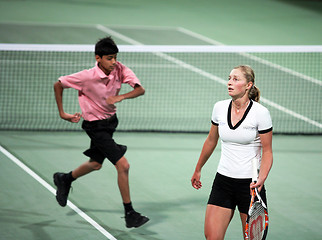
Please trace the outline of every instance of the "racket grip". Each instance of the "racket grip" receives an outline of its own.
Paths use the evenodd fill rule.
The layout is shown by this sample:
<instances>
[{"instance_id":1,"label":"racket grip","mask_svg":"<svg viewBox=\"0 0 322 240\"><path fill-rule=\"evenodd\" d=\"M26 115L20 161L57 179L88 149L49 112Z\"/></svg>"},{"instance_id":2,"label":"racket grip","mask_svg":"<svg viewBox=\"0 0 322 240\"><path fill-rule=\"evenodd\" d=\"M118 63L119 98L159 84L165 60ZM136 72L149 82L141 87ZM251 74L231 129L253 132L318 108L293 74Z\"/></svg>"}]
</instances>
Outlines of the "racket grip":
<instances>
[{"instance_id":1,"label":"racket grip","mask_svg":"<svg viewBox=\"0 0 322 240\"><path fill-rule=\"evenodd\" d=\"M252 181L256 183L257 182L258 174L258 169L257 164L258 166L258 160L255 158L253 158L252 161Z\"/></svg>"}]
</instances>

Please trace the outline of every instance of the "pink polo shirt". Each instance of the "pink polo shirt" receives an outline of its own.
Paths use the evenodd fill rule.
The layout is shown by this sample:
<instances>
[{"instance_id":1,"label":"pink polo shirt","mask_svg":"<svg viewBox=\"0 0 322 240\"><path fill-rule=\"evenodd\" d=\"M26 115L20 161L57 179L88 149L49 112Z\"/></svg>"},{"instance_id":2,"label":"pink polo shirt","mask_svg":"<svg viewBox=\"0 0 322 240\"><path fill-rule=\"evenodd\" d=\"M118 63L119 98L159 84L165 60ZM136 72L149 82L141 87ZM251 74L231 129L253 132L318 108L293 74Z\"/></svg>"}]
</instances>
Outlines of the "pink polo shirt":
<instances>
[{"instance_id":1,"label":"pink polo shirt","mask_svg":"<svg viewBox=\"0 0 322 240\"><path fill-rule=\"evenodd\" d=\"M106 99L110 96L114 96L118 95L121 88L121 84L124 83L128 84L133 87L137 84L141 85L139 80L133 72L133 71L118 61L116 66L111 73L107 76L97 65L90 69L81 71L70 75L62 76L59 78L63 88L73 88L79 91L79 102L83 119L89 121L100 120L108 118L116 113L116 106L113 104L107 104Z\"/></svg>"}]
</instances>

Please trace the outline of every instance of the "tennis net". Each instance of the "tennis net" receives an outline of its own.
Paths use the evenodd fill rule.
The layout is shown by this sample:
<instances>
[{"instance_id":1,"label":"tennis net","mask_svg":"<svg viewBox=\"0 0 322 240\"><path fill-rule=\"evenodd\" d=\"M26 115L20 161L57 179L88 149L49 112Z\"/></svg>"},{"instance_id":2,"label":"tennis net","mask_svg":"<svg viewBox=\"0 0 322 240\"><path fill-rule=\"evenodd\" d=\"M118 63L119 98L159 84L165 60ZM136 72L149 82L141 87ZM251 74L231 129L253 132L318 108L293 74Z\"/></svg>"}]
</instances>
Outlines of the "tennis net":
<instances>
[{"instance_id":1,"label":"tennis net","mask_svg":"<svg viewBox=\"0 0 322 240\"><path fill-rule=\"evenodd\" d=\"M229 73L233 67L242 64L250 65L254 69L256 77L255 82L261 91L261 103L270 110L273 122L274 133L289 134L322 134L322 70L322 46L137 46L119 45L118 60L132 69L140 79L146 93L143 97L118 103L118 115L120 122L118 130L123 131L179 132L209 132L210 122L213 105L217 101L229 98L226 85ZM93 45L48 45L16 44L0 44L0 130L42 130L46 131L69 130L81 130L80 124L75 124L64 121L59 118L53 90L53 84L60 76L69 74L93 67L95 62ZM66 112L73 113L79 110L77 95L77 90L65 90L64 95L64 108ZM131 90L130 86L124 85L120 94Z\"/></svg>"}]
</instances>

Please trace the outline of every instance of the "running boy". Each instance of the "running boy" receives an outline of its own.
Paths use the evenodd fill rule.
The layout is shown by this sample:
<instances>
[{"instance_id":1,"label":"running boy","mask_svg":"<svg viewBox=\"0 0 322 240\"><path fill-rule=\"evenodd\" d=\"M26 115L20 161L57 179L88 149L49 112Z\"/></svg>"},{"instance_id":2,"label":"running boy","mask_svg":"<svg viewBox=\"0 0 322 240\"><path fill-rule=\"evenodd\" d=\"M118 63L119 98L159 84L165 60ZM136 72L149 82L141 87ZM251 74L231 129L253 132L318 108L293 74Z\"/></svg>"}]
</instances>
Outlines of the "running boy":
<instances>
[{"instance_id":1,"label":"running boy","mask_svg":"<svg viewBox=\"0 0 322 240\"><path fill-rule=\"evenodd\" d=\"M55 173L53 176L55 185L57 186L56 199L61 206L66 206L69 192L72 182L78 178L101 168L105 157L116 167L118 178L118 185L122 198L125 211L126 228L139 227L146 223L150 219L133 210L130 195L128 174L129 172L129 164L124 155L127 148L126 146L117 144L113 139L113 134L118 124L115 103L120 102L125 99L135 98L144 94L145 90L136 76L131 70L121 63L117 61L118 48L110 36L98 41L95 46L95 52L96 64L93 68L69 75L60 77L54 85L55 97L61 119L75 123L79 122L81 117L84 119L82 126L91 140L90 148L83 153L89 157L89 161L84 163L69 173ZM69 114L64 112L63 105L63 90L66 88L73 88L78 90L79 102L82 113ZM128 84L134 89L126 94L119 95L122 82Z\"/></svg>"}]
</instances>

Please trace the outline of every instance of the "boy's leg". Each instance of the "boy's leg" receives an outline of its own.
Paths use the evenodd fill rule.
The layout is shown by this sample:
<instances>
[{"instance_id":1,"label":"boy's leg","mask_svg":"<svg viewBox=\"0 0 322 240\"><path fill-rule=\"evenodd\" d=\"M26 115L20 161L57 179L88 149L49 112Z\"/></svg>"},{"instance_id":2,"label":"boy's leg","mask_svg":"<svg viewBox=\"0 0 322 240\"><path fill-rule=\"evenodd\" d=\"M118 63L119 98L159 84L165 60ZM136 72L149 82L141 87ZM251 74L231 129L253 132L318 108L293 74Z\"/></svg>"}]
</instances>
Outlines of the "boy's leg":
<instances>
[{"instance_id":1,"label":"boy's leg","mask_svg":"<svg viewBox=\"0 0 322 240\"><path fill-rule=\"evenodd\" d=\"M66 206L68 196L72 181L76 180L76 179L89 173L95 170L99 170L101 168L102 164L99 163L92 160L89 160L81 165L73 171L69 173L60 173L58 172L53 175L55 185L57 186L56 197L57 202L62 206Z\"/></svg>"},{"instance_id":2,"label":"boy's leg","mask_svg":"<svg viewBox=\"0 0 322 240\"><path fill-rule=\"evenodd\" d=\"M115 165L117 171L118 177L118 184L121 195L124 204L125 203L126 204L131 202L130 196L129 183L129 168L130 166L126 158L123 156Z\"/></svg>"},{"instance_id":3,"label":"boy's leg","mask_svg":"<svg viewBox=\"0 0 322 240\"><path fill-rule=\"evenodd\" d=\"M129 228L136 227L136 228L141 226L150 220L146 217L137 212L133 209L130 196L129 183L129 168L130 166L126 158L124 156L119 160L117 161L115 165L118 175L118 184L121 195L123 202L125 211L125 215L126 225Z\"/></svg>"},{"instance_id":4,"label":"boy's leg","mask_svg":"<svg viewBox=\"0 0 322 240\"><path fill-rule=\"evenodd\" d=\"M102 164L95 161L91 159L90 160L84 163L74 170L72 172L72 176L75 180L76 179L89 173L95 170L99 170L102 166Z\"/></svg>"}]
</instances>

